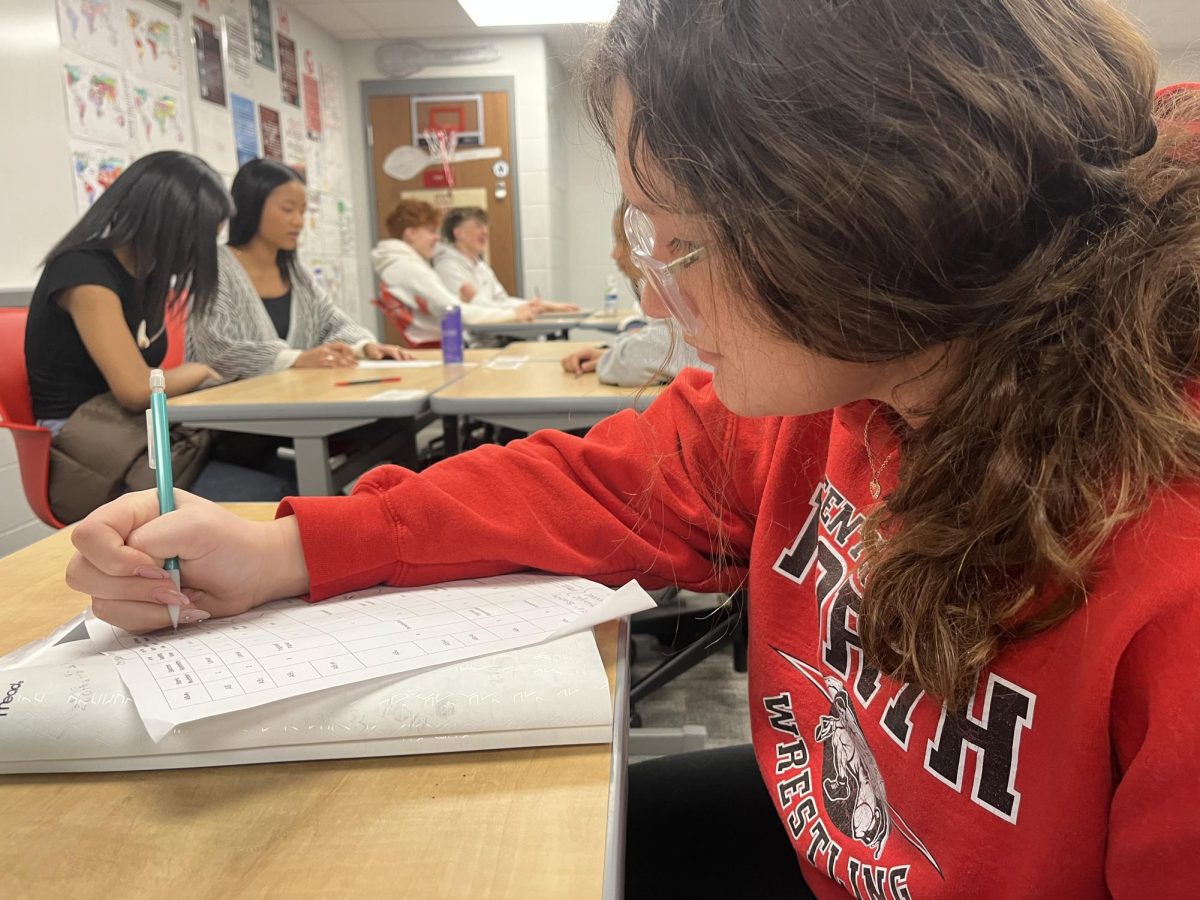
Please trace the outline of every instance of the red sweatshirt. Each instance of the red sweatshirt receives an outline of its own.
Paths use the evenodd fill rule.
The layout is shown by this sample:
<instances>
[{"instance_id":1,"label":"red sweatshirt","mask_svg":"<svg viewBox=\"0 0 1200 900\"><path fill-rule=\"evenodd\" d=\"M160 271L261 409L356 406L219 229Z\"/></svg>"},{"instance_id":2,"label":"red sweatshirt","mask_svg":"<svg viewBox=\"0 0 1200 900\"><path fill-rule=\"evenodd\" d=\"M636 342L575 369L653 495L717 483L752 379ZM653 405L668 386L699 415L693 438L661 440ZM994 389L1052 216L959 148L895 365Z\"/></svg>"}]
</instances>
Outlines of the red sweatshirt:
<instances>
[{"instance_id":1,"label":"red sweatshirt","mask_svg":"<svg viewBox=\"0 0 1200 900\"><path fill-rule=\"evenodd\" d=\"M1143 518L1114 538L1108 563L1085 607L1050 632L1007 648L981 678L970 709L949 710L917 689L882 678L863 657L855 627L860 596L854 572L872 473L863 439L871 404L864 402L812 417L746 419L731 415L716 398L707 376L689 369L642 416L625 412L597 425L585 440L548 432L503 448L486 447L418 473L382 468L365 477L351 498L295 498L280 509L297 515L316 599L382 581L410 585L531 568L582 575L615 585L634 577L650 588L670 583L703 590L726 589L750 577L750 718L758 763L809 883L820 897L1180 897L1200 895L1200 870L1189 857L1200 848L1200 720L1191 691L1200 655L1200 485L1162 494ZM895 440L879 418L873 423L871 457L885 492L895 483ZM713 540L719 522L728 533L725 547ZM726 561L720 575L713 572L717 554Z\"/></svg>"}]
</instances>

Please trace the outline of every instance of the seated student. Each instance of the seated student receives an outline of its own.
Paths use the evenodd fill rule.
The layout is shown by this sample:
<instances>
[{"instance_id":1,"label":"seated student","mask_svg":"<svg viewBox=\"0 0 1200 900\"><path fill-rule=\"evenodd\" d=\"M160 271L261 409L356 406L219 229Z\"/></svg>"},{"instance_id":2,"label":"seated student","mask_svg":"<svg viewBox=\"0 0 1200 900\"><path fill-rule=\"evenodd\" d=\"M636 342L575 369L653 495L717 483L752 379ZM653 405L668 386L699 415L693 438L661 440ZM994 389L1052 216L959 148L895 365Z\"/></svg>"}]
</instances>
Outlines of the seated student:
<instances>
[{"instance_id":1,"label":"seated student","mask_svg":"<svg viewBox=\"0 0 1200 900\"><path fill-rule=\"evenodd\" d=\"M155 483L146 463L144 412L149 404L149 372L161 364L168 350L167 308L186 304L194 312L203 314L215 291L217 235L234 208L217 174L198 157L170 150L143 156L128 168L48 254L30 305L25 337L25 353L34 415L40 425L54 432L50 478L50 505L59 519L70 523L128 489ZM288 485L280 479L208 460L208 435L190 432L176 444L176 483L212 500L276 500L286 494ZM201 362L187 362L165 372L167 395L187 393L222 376Z\"/></svg>"},{"instance_id":2,"label":"seated student","mask_svg":"<svg viewBox=\"0 0 1200 900\"><path fill-rule=\"evenodd\" d=\"M307 207L307 194L302 177L295 170L276 161L257 159L242 165L234 180L231 193L237 210L230 222L229 244L218 251L219 280L215 297L206 310L190 318L187 331L188 357L214 366L227 377L244 378L293 367L354 367L357 359L408 358L400 348L378 342L374 335L337 307L316 283L311 273L298 261L295 254Z\"/></svg>"},{"instance_id":3,"label":"seated student","mask_svg":"<svg viewBox=\"0 0 1200 900\"><path fill-rule=\"evenodd\" d=\"M648 281L646 313L675 316L713 375L686 369L645 411L614 414L579 439L555 431L457 456L418 473L388 466L365 476L351 497L290 499L272 523L253 523L184 493L179 511L158 518L152 494L121 498L77 529L70 579L105 620L141 629L164 627L168 613L153 597L162 575L140 569L176 552L197 614L230 615L279 597L307 594L313 601L381 582L413 585L530 569L709 590L748 586L750 746L666 756L629 767L625 897L1195 897L1196 801L1200 761L1195 679L1200 617L1200 161L1176 152L1194 102L1179 98L1155 117L1156 52L1107 0L756 0L622 0L588 68L590 107L617 153L617 173L640 226L630 237Z\"/></svg>"},{"instance_id":4,"label":"seated student","mask_svg":"<svg viewBox=\"0 0 1200 900\"><path fill-rule=\"evenodd\" d=\"M585 348L564 356L561 363L564 370L577 375L595 371L601 383L630 387L670 382L684 367L711 368L699 360L694 348L686 343L678 326L672 319L646 319L639 316L618 335L610 348ZM624 217L629 205L623 199L613 218L613 248L611 256L618 268L630 281L640 302L642 275L632 261L630 245L625 233Z\"/></svg>"},{"instance_id":5,"label":"seated student","mask_svg":"<svg viewBox=\"0 0 1200 900\"><path fill-rule=\"evenodd\" d=\"M442 242L438 245L433 258L433 267L445 286L465 303L509 310L515 312L529 304L536 314L578 311L579 307L572 304L546 302L538 298L527 301L509 295L484 257L488 243L489 231L487 212L477 207L460 207L449 211L442 222L441 233Z\"/></svg>"},{"instance_id":6,"label":"seated student","mask_svg":"<svg viewBox=\"0 0 1200 900\"><path fill-rule=\"evenodd\" d=\"M410 317L403 329L404 338L413 346L441 342L441 318L452 308L461 307L464 325L469 329L471 325L511 321L532 321L538 313L534 303L520 302L513 306L491 306L480 303L465 303L445 286L430 264L438 242L439 214L433 206L421 200L402 199L389 216L386 223L391 239L382 240L370 255L381 290L402 303Z\"/></svg>"}]
</instances>

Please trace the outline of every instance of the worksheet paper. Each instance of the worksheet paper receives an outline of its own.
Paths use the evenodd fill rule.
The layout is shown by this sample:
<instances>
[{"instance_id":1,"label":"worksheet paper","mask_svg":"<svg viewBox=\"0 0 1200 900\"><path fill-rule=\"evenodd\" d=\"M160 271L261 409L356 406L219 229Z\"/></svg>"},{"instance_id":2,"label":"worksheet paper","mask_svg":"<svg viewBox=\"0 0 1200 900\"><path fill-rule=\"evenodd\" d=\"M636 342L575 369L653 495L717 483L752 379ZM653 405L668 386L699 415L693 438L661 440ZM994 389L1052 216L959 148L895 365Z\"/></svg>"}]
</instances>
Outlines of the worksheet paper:
<instances>
[{"instance_id":1,"label":"worksheet paper","mask_svg":"<svg viewBox=\"0 0 1200 900\"><path fill-rule=\"evenodd\" d=\"M633 581L616 591L582 578L524 573L415 588L377 587L314 603L296 599L275 601L238 616L211 620L177 630L135 636L93 617L85 623L95 648L113 659L151 739L158 741L180 724L258 706L337 686L424 669L552 640L654 606L653 600Z\"/></svg>"},{"instance_id":2,"label":"worksheet paper","mask_svg":"<svg viewBox=\"0 0 1200 900\"><path fill-rule=\"evenodd\" d=\"M507 651L417 673L342 686L180 726L156 742L150 738L112 660L95 651L87 638L49 646L32 658L0 658L0 681L11 694L0 729L0 774L144 770L322 759L335 759L609 742L612 731L612 707L606 671L591 633L580 633L536 646Z\"/></svg>"}]
</instances>

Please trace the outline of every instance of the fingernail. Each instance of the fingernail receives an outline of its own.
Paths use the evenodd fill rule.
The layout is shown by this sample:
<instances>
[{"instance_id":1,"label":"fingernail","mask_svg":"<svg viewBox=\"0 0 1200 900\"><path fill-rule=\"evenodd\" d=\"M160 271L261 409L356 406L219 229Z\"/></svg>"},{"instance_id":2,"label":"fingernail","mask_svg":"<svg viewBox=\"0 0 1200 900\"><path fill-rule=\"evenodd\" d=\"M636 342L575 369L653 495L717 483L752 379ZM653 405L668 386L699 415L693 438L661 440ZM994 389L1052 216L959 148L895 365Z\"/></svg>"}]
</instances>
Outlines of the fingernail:
<instances>
[{"instance_id":1,"label":"fingernail","mask_svg":"<svg viewBox=\"0 0 1200 900\"><path fill-rule=\"evenodd\" d=\"M187 624L194 624L206 620L210 618L210 613L206 611L196 608L182 609L179 615L179 622Z\"/></svg>"},{"instance_id":2,"label":"fingernail","mask_svg":"<svg viewBox=\"0 0 1200 900\"><path fill-rule=\"evenodd\" d=\"M134 570L134 575L142 578L154 580L170 579L171 575L164 570L149 566L140 566Z\"/></svg>"},{"instance_id":3,"label":"fingernail","mask_svg":"<svg viewBox=\"0 0 1200 900\"><path fill-rule=\"evenodd\" d=\"M154 601L166 605L173 605L183 607L191 605L190 599L182 593L171 588L159 588L152 592L151 596Z\"/></svg>"}]
</instances>

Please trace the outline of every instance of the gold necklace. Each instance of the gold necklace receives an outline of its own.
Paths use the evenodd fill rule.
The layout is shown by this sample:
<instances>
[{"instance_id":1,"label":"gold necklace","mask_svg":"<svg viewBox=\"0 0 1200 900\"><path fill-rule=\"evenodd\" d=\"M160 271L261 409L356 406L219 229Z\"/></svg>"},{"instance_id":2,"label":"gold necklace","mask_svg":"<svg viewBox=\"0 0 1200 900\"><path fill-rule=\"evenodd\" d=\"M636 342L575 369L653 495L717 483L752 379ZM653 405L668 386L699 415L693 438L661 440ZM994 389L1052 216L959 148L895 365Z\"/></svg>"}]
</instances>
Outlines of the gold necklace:
<instances>
[{"instance_id":1,"label":"gold necklace","mask_svg":"<svg viewBox=\"0 0 1200 900\"><path fill-rule=\"evenodd\" d=\"M869 431L871 423L880 407L875 405L868 417L864 426L864 444L872 473L869 483L869 491L873 500L879 500L881 495L881 488L879 480L880 475L890 462L898 448L893 448L878 467L876 467L869 440Z\"/></svg>"}]
</instances>

